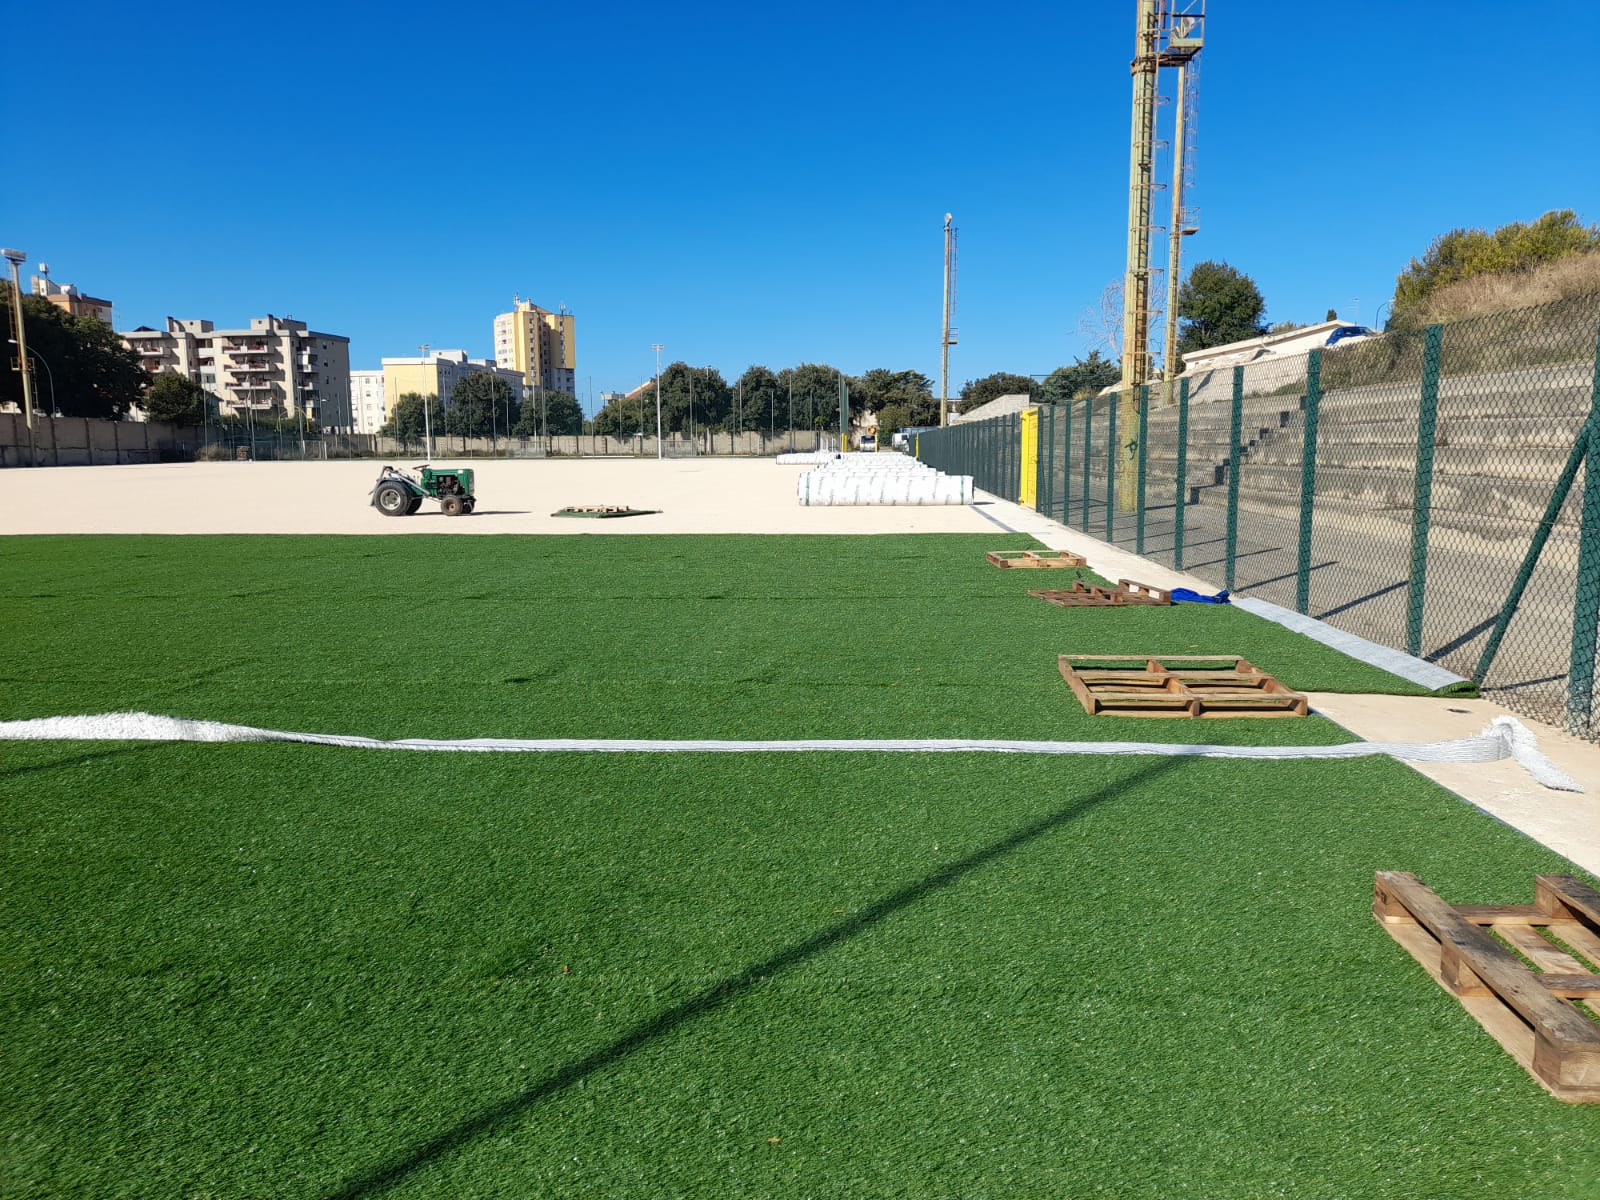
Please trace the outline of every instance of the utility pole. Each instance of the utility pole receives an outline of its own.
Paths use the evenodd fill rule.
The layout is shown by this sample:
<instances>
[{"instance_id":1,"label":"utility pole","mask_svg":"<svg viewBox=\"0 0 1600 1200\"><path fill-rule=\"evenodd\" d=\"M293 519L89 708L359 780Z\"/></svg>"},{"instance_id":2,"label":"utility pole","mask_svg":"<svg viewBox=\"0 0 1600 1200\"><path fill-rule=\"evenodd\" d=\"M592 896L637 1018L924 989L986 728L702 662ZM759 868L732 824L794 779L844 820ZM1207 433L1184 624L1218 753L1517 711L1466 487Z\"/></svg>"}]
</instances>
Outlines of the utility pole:
<instances>
[{"instance_id":1,"label":"utility pole","mask_svg":"<svg viewBox=\"0 0 1600 1200\"><path fill-rule=\"evenodd\" d=\"M657 438L658 460L663 457L662 440L662 428L660 382L660 356L664 344L651 344L656 356L655 398L657 421Z\"/></svg>"},{"instance_id":2,"label":"utility pole","mask_svg":"<svg viewBox=\"0 0 1600 1200\"><path fill-rule=\"evenodd\" d=\"M948 399L949 347L958 340L951 323L954 309L957 232L951 213L946 213L944 223L943 314L941 344L940 427L948 425Z\"/></svg>"},{"instance_id":3,"label":"utility pole","mask_svg":"<svg viewBox=\"0 0 1600 1200\"><path fill-rule=\"evenodd\" d=\"M29 466L37 466L34 440L34 428L32 390L32 376L30 370L21 295L19 269L21 264L26 261L26 253L20 250L7 248L0 251L10 265L14 323L19 351L15 369L20 370L24 404L25 424L28 430L29 448Z\"/></svg>"}]
</instances>

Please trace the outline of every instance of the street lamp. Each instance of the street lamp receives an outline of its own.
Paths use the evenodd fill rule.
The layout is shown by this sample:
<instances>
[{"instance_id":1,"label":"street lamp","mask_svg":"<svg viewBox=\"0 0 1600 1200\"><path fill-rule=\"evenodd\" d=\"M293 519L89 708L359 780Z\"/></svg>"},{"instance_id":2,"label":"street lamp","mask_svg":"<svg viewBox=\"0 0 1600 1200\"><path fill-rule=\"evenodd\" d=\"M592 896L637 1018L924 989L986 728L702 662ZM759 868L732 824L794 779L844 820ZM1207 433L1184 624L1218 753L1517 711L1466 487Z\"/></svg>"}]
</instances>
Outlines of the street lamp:
<instances>
[{"instance_id":1,"label":"street lamp","mask_svg":"<svg viewBox=\"0 0 1600 1200\"><path fill-rule=\"evenodd\" d=\"M45 367L50 384L51 404L51 417L57 417L61 416L57 405L53 382L53 373L48 363L37 351L29 350L28 353L32 359ZM15 337L8 340L10 345L20 345Z\"/></svg>"},{"instance_id":2,"label":"street lamp","mask_svg":"<svg viewBox=\"0 0 1600 1200\"><path fill-rule=\"evenodd\" d=\"M19 352L16 369L20 371L24 403L25 423L29 432L29 466L37 465L33 437L34 424L33 417L31 373L26 369L27 351L20 285L19 269L21 264L26 261L26 252L5 247L0 253L10 264L14 323Z\"/></svg>"},{"instance_id":3,"label":"street lamp","mask_svg":"<svg viewBox=\"0 0 1600 1200\"><path fill-rule=\"evenodd\" d=\"M663 457L660 379L661 372L660 357L663 345L658 343L651 345L656 354L655 397L657 421L657 438L658 460Z\"/></svg>"},{"instance_id":4,"label":"street lamp","mask_svg":"<svg viewBox=\"0 0 1600 1200\"><path fill-rule=\"evenodd\" d=\"M432 449L431 426L431 407L428 396L425 392L422 397L423 401L425 425L425 456L430 463L433 456ZM429 344L425 343L418 346L421 356L421 365L425 368Z\"/></svg>"}]
</instances>

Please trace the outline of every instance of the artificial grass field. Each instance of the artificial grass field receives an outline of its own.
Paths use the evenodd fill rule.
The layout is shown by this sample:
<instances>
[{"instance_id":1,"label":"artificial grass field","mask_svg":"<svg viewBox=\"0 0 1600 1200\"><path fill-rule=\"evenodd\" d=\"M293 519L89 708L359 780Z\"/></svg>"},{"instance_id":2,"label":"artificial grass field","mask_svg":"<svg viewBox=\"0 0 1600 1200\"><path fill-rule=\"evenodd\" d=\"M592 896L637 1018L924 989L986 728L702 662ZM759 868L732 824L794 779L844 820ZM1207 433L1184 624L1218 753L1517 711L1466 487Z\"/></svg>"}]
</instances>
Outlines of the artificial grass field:
<instances>
[{"instance_id":1,"label":"artificial grass field","mask_svg":"<svg viewBox=\"0 0 1600 1200\"><path fill-rule=\"evenodd\" d=\"M1451 902L1528 902L1534 873L1571 866L1396 763L942 755L485 755L366 752L305 746L3 743L5 1107L0 1193L8 1197L707 1196L1586 1196L1600 1194L1600 1108L1551 1101L1370 918L1373 870L1412 869ZM979 737L1312 743L1349 740L1324 720L1149 721L1086 717L1056 672L1056 653L1239 653L1298 688L1420 691L1236 609L1201 607L1060 610L1025 595L1074 573L994 570L982 552L1033 545L1015 537L405 538L37 538L0 541L13 594L1 718L137 709L274 727L389 737Z\"/></svg>"}]
</instances>

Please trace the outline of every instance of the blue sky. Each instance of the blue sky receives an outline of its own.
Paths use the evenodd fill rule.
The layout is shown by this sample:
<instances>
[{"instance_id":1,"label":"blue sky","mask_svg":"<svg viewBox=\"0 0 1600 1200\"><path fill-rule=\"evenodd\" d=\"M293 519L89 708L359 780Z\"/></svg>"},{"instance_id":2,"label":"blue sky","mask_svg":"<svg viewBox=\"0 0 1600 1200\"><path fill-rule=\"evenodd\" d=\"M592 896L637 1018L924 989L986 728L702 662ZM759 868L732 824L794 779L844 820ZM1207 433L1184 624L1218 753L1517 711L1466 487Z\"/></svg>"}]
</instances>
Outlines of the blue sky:
<instances>
[{"instance_id":1,"label":"blue sky","mask_svg":"<svg viewBox=\"0 0 1600 1200\"><path fill-rule=\"evenodd\" d=\"M0 239L51 265L53 277L114 301L119 329L179 315L235 326L269 311L350 337L353 368L429 345L489 355L493 320L517 295L577 313L579 392L629 388L652 374L655 355L718 367L731 380L749 363L923 370L937 385L943 213L953 212L960 231L957 326L950 387L997 370L1042 374L1088 351L1078 317L1123 270L1135 1L910 5L823 0L803 6L474 3L136 7L32 3L13 16L3 94L9 129ZM1186 241L1187 261L1225 259L1258 281L1272 320L1373 319L1408 260L1446 229L1532 219L1555 207L1600 221L1600 166L1592 150L1600 100L1586 56L1597 31L1590 4L1281 3L1211 0L1202 62L1194 191L1202 232Z\"/></svg>"}]
</instances>

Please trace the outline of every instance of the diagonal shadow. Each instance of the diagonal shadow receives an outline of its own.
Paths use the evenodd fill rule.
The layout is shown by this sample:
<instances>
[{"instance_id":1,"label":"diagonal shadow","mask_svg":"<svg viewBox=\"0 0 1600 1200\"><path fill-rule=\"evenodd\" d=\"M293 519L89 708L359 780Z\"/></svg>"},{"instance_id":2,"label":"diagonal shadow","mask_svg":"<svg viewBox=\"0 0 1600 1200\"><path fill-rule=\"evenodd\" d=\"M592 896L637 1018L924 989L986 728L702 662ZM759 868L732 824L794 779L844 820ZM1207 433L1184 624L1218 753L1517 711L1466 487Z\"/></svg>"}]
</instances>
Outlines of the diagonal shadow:
<instances>
[{"instance_id":1,"label":"diagonal shadow","mask_svg":"<svg viewBox=\"0 0 1600 1200\"><path fill-rule=\"evenodd\" d=\"M1401 589L1409 587L1409 580L1403 580L1371 592L1326 610L1315 617L1319 620L1325 620L1329 617L1346 611L1367 602Z\"/></svg>"},{"instance_id":2,"label":"diagonal shadow","mask_svg":"<svg viewBox=\"0 0 1600 1200\"><path fill-rule=\"evenodd\" d=\"M1287 581L1298 577L1298 570L1249 583L1240 586L1239 591L1246 591L1267 586L1274 583ZM1308 568L1308 572L1339 565L1338 560L1331 560L1312 565Z\"/></svg>"},{"instance_id":3,"label":"diagonal shadow","mask_svg":"<svg viewBox=\"0 0 1600 1200\"><path fill-rule=\"evenodd\" d=\"M158 743L143 743L129 746L83 753L67 758L62 758L32 765L0 769L0 778L11 779L58 769L76 767L107 759L140 753L154 748Z\"/></svg>"},{"instance_id":4,"label":"diagonal shadow","mask_svg":"<svg viewBox=\"0 0 1600 1200\"><path fill-rule=\"evenodd\" d=\"M1470 628L1454 639L1436 648L1424 657L1427 661L1436 662L1445 655L1463 647L1478 637L1492 629L1499 619L1497 614L1486 619Z\"/></svg>"},{"instance_id":5,"label":"diagonal shadow","mask_svg":"<svg viewBox=\"0 0 1600 1200\"><path fill-rule=\"evenodd\" d=\"M1238 551L1234 559L1239 560L1265 554L1279 553L1288 551L1286 546L1272 546L1260 549L1248 551ZM1224 557L1186 565L1185 570L1191 570L1205 567L1225 564L1226 558Z\"/></svg>"},{"instance_id":6,"label":"diagonal shadow","mask_svg":"<svg viewBox=\"0 0 1600 1200\"><path fill-rule=\"evenodd\" d=\"M353 1180L328 1195L326 1200L359 1200L396 1186L416 1171L521 1116L538 1104L702 1017L734 1002L751 989L865 932L890 917L963 881L968 875L1083 816L1098 805L1131 788L1151 782L1190 759L1167 756L1031 822L1003 838L946 865L863 909L858 913L782 950L634 1027L603 1048L555 1070L524 1091L492 1105L418 1146L412 1151Z\"/></svg>"}]
</instances>

